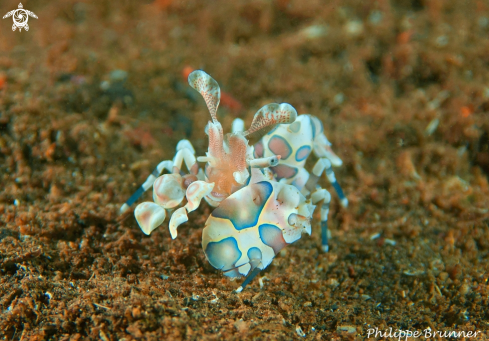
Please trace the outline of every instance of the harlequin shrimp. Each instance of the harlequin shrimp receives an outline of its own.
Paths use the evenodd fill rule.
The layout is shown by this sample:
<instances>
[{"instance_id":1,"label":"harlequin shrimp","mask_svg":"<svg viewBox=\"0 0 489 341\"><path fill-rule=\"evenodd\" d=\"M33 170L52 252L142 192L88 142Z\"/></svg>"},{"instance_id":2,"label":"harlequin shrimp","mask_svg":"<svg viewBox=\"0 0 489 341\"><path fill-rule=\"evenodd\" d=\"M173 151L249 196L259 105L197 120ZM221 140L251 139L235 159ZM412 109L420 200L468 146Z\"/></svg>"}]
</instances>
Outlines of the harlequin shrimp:
<instances>
[{"instance_id":1,"label":"harlequin shrimp","mask_svg":"<svg viewBox=\"0 0 489 341\"><path fill-rule=\"evenodd\" d=\"M285 246L299 239L302 233L311 233L310 221L315 207L297 188L283 181L277 182L269 168L279 166L280 155L271 155L256 158L254 148L248 145L247 137L264 135L279 124L289 124L295 121L297 114L294 108L287 103L266 105L256 113L249 129L243 132L243 123L240 119L233 121L233 133L224 135L216 115L220 97L220 91L218 83L204 72L199 70L189 74L189 84L203 96L212 119L205 128L209 139L209 149L205 156L196 158L194 149L188 140L182 140L177 145L177 152L174 159L161 162L143 184L121 208L122 212L139 199L146 190L153 187L153 202L143 202L136 207L134 214L141 229L148 235L164 221L168 212L172 212L169 224L170 233L173 239L177 237L177 227L188 220L187 213L197 209L203 197L212 207L217 207L208 219L203 232L203 246L204 252L211 265L232 277L247 276L238 292L242 290L258 273L269 265L277 253ZM198 162L206 162L205 172L198 166ZM181 171L184 162L188 173ZM184 198L188 201L183 207L176 208L182 205ZM170 173L159 176L165 170Z\"/></svg>"},{"instance_id":2,"label":"harlequin shrimp","mask_svg":"<svg viewBox=\"0 0 489 341\"><path fill-rule=\"evenodd\" d=\"M143 202L137 206L134 213L137 221L143 232L148 235L156 228L163 223L169 211L173 211L169 224L170 233L173 239L177 237L177 227L188 220L187 213L191 212L198 208L203 197L211 206L216 207L225 198L247 184L262 180L269 180L273 178L267 167L278 164L279 157L274 155L264 158L253 158L253 148L249 146L246 137L265 133L278 124L293 122L297 116L296 110L290 105L286 103L278 104L273 103L264 106L256 113L249 129L245 131L235 129L233 133L224 135L222 127L217 118L217 110L220 99L220 89L218 83L211 77L200 69L191 73L188 78L189 84L201 94L205 101L212 119L206 127L206 132L209 138L209 149L205 156L196 158L194 149L189 140L181 140L177 145L175 157L171 160L162 161L147 179L129 199L122 206L120 211L124 212L142 196L144 192L153 187L153 202ZM198 162L206 162L205 172L199 167ZM182 204L184 197L188 202L182 207L176 208ZM188 173L182 171L184 162ZM165 170L170 173L160 176Z\"/></svg>"},{"instance_id":3,"label":"harlequin shrimp","mask_svg":"<svg viewBox=\"0 0 489 341\"><path fill-rule=\"evenodd\" d=\"M290 125L281 124L267 134L258 142L254 146L254 156L259 158L274 155L280 156L280 163L270 167L277 181L293 185L306 197L311 197L313 205L323 200L321 211L322 245L323 251L328 252L328 233L327 222L331 197L328 191L318 186L319 179L324 172L327 178L337 193L343 207L348 207L348 201L336 179L332 166L342 166L342 161L333 151L330 143L324 133L323 125L319 119L310 115L301 115ZM304 167L311 151L318 159L310 173Z\"/></svg>"}]
</instances>

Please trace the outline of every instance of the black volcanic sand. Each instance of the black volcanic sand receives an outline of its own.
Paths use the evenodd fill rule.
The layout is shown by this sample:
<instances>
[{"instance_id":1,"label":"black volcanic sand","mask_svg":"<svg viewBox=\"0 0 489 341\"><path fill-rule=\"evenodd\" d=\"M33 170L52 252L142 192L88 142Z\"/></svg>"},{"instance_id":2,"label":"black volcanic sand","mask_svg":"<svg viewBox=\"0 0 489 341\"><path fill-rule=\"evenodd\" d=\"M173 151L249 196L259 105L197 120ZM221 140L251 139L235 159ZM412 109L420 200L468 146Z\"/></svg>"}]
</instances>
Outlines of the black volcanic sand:
<instances>
[{"instance_id":1,"label":"black volcanic sand","mask_svg":"<svg viewBox=\"0 0 489 341\"><path fill-rule=\"evenodd\" d=\"M479 331L477 340L489 338L489 181L489 3L485 1L400 0L396 1L335 1L273 0L239 1L159 0L155 3L117 2L38 1L23 4L39 17L29 19L30 31L11 31L11 17L0 21L0 336L8 340L146 340L255 339L364 340L370 328L418 331ZM201 247L202 228L212 209L204 203L179 230L179 237L172 241L166 223L149 237L141 232L131 211L120 217L118 210L161 160L172 159L179 139L190 138L200 156L208 149L204 127L210 117L200 96L187 85L183 75L188 68L202 68L214 77L224 91L243 105L223 100L218 116L227 132L235 116L244 118L248 127L255 111L268 102L289 102L301 113L312 113L324 122L326 134L344 163L335 173L351 204L343 209L329 184L333 197L329 219L332 234L330 253L320 252L320 225L316 214L312 234L284 249L261 275L263 289L255 279L240 295L233 292L243 280L231 281L207 263ZM1 14L17 8L17 0L0 3Z\"/></svg>"}]
</instances>

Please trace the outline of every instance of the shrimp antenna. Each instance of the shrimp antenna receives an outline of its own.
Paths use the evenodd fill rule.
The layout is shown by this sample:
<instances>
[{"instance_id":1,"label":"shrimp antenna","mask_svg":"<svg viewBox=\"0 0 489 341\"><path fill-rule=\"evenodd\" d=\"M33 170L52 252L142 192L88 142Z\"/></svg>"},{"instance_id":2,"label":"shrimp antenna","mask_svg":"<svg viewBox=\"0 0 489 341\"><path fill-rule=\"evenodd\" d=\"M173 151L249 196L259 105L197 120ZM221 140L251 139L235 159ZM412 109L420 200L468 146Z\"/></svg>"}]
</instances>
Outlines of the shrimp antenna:
<instances>
[{"instance_id":1,"label":"shrimp antenna","mask_svg":"<svg viewBox=\"0 0 489 341\"><path fill-rule=\"evenodd\" d=\"M188 78L188 82L190 86L199 92L205 101L209 111L212 118L213 123L218 123L216 114L220 101L220 88L217 82L209 75L205 72L201 70L196 70L189 74Z\"/></svg>"},{"instance_id":2,"label":"shrimp antenna","mask_svg":"<svg viewBox=\"0 0 489 341\"><path fill-rule=\"evenodd\" d=\"M271 103L262 107L262 108L258 110L254 116L252 123L249 129L243 132L243 136L249 136L248 139L258 139L274 128L278 124L289 124L295 121L297 117L297 110L288 103L283 103L279 104L275 103Z\"/></svg>"}]
</instances>

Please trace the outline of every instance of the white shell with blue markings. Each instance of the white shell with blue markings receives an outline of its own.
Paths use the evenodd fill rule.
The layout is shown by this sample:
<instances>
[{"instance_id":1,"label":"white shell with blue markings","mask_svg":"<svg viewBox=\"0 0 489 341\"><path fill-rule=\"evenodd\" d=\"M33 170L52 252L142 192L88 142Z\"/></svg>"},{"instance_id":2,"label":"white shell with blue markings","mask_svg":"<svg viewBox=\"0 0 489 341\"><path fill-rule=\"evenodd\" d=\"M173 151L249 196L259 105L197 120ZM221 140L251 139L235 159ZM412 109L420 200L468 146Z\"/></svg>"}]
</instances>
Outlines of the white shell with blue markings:
<instances>
[{"instance_id":1,"label":"white shell with blue markings","mask_svg":"<svg viewBox=\"0 0 489 341\"><path fill-rule=\"evenodd\" d=\"M214 210L209 218L203 231L203 248L207 258L212 266L224 272L226 276L235 277L247 274L256 267L263 269L269 265L277 253L288 244L300 239L302 233L311 233L311 227L310 222L314 208L296 188L290 185L269 181L262 181L244 187L221 202L220 206Z\"/></svg>"}]
</instances>

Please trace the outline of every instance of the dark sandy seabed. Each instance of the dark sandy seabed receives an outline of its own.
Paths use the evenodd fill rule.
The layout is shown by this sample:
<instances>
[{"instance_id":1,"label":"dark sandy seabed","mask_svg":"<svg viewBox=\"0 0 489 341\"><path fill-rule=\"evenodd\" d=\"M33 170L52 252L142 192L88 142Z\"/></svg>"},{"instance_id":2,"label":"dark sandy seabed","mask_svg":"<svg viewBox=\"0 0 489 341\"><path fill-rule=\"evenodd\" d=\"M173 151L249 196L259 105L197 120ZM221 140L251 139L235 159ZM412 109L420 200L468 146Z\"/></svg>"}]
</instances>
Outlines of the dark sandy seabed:
<instances>
[{"instance_id":1,"label":"dark sandy seabed","mask_svg":"<svg viewBox=\"0 0 489 341\"><path fill-rule=\"evenodd\" d=\"M489 1L398 0L330 1L308 0L199 1L159 0L143 4L135 1L29 1L22 4L39 17L29 19L30 31L11 31L12 18L0 20L0 335L6 340L146 340L301 339L308 340L365 340L370 328L419 331L480 331L477 340L489 339L489 183ZM256 110L268 102L289 102L300 112L318 116L344 165L335 172L351 204L344 210L332 189L330 253L321 253L319 219L315 217L312 234L287 247L262 274L263 289L255 279L241 295L234 292L242 280L230 281L208 264L201 248L202 229L211 209L204 203L179 230L178 239L171 240L166 223L148 237L141 232L131 212L119 216L118 209L161 160L172 159L177 141L188 137L202 156L208 147L204 127L210 117L200 96L186 84L183 74L187 68L202 68L218 81L222 90L237 100L222 103L218 116L227 132L234 117L242 117L248 126ZM1 1L1 15L18 7L17 0Z\"/></svg>"}]
</instances>

